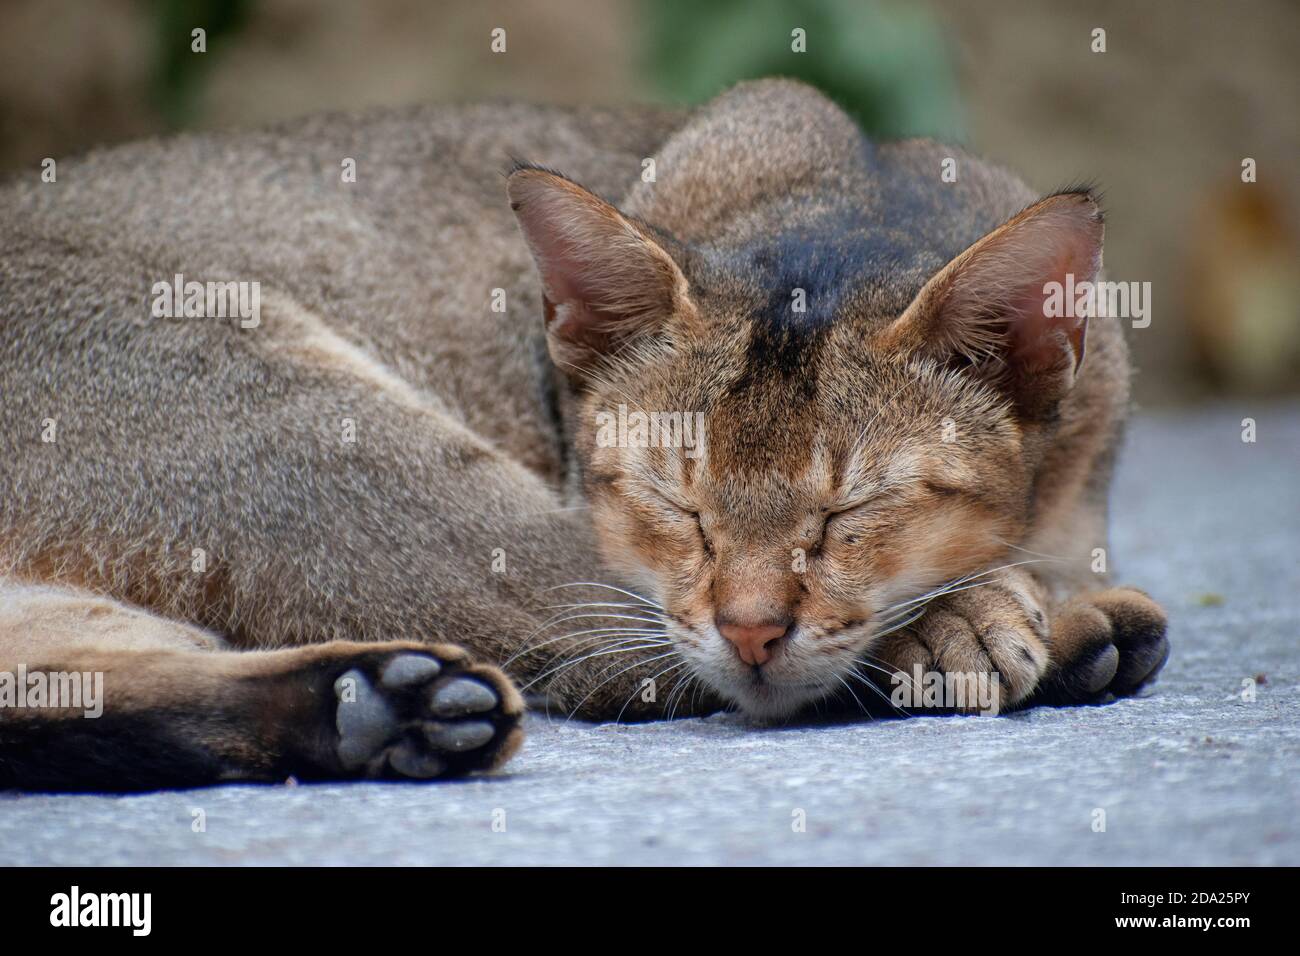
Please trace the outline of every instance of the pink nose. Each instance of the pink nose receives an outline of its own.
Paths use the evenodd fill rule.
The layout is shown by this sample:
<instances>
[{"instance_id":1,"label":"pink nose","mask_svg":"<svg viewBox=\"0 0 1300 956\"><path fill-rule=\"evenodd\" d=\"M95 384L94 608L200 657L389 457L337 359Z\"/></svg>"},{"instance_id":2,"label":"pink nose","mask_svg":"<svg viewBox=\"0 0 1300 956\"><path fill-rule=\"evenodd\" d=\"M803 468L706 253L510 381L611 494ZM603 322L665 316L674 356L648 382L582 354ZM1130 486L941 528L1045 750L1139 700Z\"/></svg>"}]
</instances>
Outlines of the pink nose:
<instances>
[{"instance_id":1,"label":"pink nose","mask_svg":"<svg viewBox=\"0 0 1300 956\"><path fill-rule=\"evenodd\" d=\"M741 659L747 664L754 666L762 665L771 657L768 647L784 637L788 629L788 623L770 623L752 626L719 621L717 625L719 632L734 645Z\"/></svg>"}]
</instances>

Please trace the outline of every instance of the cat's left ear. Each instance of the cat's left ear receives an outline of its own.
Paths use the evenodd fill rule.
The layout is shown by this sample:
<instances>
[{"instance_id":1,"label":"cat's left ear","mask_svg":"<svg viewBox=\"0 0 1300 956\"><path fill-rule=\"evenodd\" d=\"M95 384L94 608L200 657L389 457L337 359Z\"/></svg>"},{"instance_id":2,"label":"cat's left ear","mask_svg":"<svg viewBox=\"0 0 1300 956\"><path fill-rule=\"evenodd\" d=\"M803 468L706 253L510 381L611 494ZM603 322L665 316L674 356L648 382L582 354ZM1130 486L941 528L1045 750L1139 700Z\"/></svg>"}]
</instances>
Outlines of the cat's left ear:
<instances>
[{"instance_id":1,"label":"cat's left ear","mask_svg":"<svg viewBox=\"0 0 1300 956\"><path fill-rule=\"evenodd\" d=\"M639 336L654 332L671 316L691 312L687 282L675 262L646 229L591 192L557 174L533 167L519 167L509 177L506 191L542 280L548 347L552 357L569 375L577 375Z\"/></svg>"},{"instance_id":2,"label":"cat's left ear","mask_svg":"<svg viewBox=\"0 0 1300 956\"><path fill-rule=\"evenodd\" d=\"M891 350L919 350L940 358L959 357L997 377L1027 415L1043 413L1064 396L1074 382L1084 357L1087 315L1078 315L1068 291L1083 282L1095 282L1102 265L1103 217L1096 199L1088 191L1057 194L1034 204L962 252L927 283L901 317L884 330L878 344Z\"/></svg>"}]
</instances>

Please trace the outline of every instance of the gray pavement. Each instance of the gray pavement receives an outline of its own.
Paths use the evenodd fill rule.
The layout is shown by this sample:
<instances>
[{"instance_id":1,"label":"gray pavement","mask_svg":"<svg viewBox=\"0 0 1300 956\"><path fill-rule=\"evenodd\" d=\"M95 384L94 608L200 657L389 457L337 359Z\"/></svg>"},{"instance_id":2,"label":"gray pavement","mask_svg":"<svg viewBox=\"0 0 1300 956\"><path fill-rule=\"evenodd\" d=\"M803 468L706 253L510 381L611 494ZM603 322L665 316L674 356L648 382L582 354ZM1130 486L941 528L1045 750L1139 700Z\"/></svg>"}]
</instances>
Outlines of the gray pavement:
<instances>
[{"instance_id":1,"label":"gray pavement","mask_svg":"<svg viewBox=\"0 0 1300 956\"><path fill-rule=\"evenodd\" d=\"M1300 864L1300 405L1263 405L1141 417L1133 424L1114 496L1113 556L1123 582L1146 588L1171 610L1173 655L1157 686L1145 697L1096 708L1034 711L1002 718L924 718L770 730L750 729L735 715L624 728L530 718L530 739L506 773L448 785L364 784L275 787L234 786L131 797L0 794L0 864L950 864ZM1257 443L1242 444L1241 418L1257 420ZM1264 676L1253 702L1242 699L1243 680ZM193 832L195 810L206 815L206 832ZM1105 832L1094 832L1097 810L1105 813Z\"/></svg>"}]
</instances>

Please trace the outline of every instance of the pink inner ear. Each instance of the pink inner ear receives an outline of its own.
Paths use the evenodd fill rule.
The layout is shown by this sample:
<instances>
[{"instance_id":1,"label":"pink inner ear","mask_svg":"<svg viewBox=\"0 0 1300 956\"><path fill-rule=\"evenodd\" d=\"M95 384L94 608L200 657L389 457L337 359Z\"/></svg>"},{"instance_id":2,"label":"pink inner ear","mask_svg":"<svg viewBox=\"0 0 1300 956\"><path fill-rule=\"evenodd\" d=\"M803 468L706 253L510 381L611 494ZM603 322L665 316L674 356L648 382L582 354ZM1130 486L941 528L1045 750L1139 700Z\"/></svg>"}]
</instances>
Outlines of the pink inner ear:
<instances>
[{"instance_id":1,"label":"pink inner ear","mask_svg":"<svg viewBox=\"0 0 1300 956\"><path fill-rule=\"evenodd\" d=\"M556 304L582 302L587 296L574 278L581 274L580 266L571 258L558 251L554 252L539 250L537 259L546 297Z\"/></svg>"},{"instance_id":2,"label":"pink inner ear","mask_svg":"<svg viewBox=\"0 0 1300 956\"><path fill-rule=\"evenodd\" d=\"M683 282L675 264L645 231L600 198L562 177L540 170L522 170L511 175L507 188L522 230L537 265L546 299L546 322L553 350L571 345L579 352L605 352L618 343L653 328L673 310L678 284Z\"/></svg>"},{"instance_id":3,"label":"pink inner ear","mask_svg":"<svg viewBox=\"0 0 1300 956\"><path fill-rule=\"evenodd\" d=\"M1061 361L1061 344L1058 332L1063 333L1073 353L1073 364L1076 369L1083 360L1088 317L1077 315L1048 315L1049 294L1044 287L1052 281L1062 290L1058 298L1062 305L1073 306L1073 287L1083 281L1094 281L1096 271L1085 267L1085 271L1076 271L1078 263L1073 256L1058 257L1056 264L1043 273L1041 281L1031 281L1011 305L1011 324L1014 356L1030 370L1051 367ZM1069 275L1073 275L1073 285L1069 284Z\"/></svg>"},{"instance_id":4,"label":"pink inner ear","mask_svg":"<svg viewBox=\"0 0 1300 956\"><path fill-rule=\"evenodd\" d=\"M582 281L583 274L591 270L591 235L601 232L600 211L592 208L568 183L561 187L540 182L523 192L517 208L520 224L535 259L547 297L555 304L591 300L597 291Z\"/></svg>"},{"instance_id":5,"label":"pink inner ear","mask_svg":"<svg viewBox=\"0 0 1300 956\"><path fill-rule=\"evenodd\" d=\"M1059 205L1042 211L1038 216L1011 227L988 253L998 261L992 272L1014 271L1014 276L1002 276L1012 288L1003 299L1011 340L1011 358L1029 373L1056 367L1071 358L1075 370L1083 360L1088 316L1076 313L1079 284L1095 282L1101 267L1101 223L1091 202L1084 208L1075 196L1063 196L1051 201ZM1067 344L1073 356L1064 356L1062 344ZM1053 282L1055 295L1047 288Z\"/></svg>"}]
</instances>

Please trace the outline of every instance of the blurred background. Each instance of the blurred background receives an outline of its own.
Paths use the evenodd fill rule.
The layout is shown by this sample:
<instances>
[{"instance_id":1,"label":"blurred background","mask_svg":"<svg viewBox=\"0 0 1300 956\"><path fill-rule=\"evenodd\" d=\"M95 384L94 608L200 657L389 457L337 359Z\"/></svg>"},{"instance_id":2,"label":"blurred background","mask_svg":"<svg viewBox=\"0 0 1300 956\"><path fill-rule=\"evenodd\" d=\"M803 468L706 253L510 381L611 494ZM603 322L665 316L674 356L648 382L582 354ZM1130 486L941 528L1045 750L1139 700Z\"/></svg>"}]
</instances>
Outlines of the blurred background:
<instances>
[{"instance_id":1,"label":"blurred background","mask_svg":"<svg viewBox=\"0 0 1300 956\"><path fill-rule=\"evenodd\" d=\"M38 175L40 160L168 130L256 124L316 110L509 96L549 102L702 101L739 79L779 73L804 78L828 92L878 137L925 135L956 142L1018 171L1043 192L1082 179L1100 183L1109 212L1106 257L1108 279L1152 283L1152 325L1129 333L1139 368L1137 398L1149 407L1225 395L1264 396L1300 392L1300 176L1300 4L1293 0L982 0L444 0L0 0L0 173ZM507 52L490 52L490 32L498 26L507 30ZM207 30L207 53L191 53L191 29ZM791 52L791 30L806 30L807 53ZM1242 183L1242 163L1254 159L1257 182ZM1105 30L1105 52L1093 52L1097 28Z\"/></svg>"}]
</instances>

